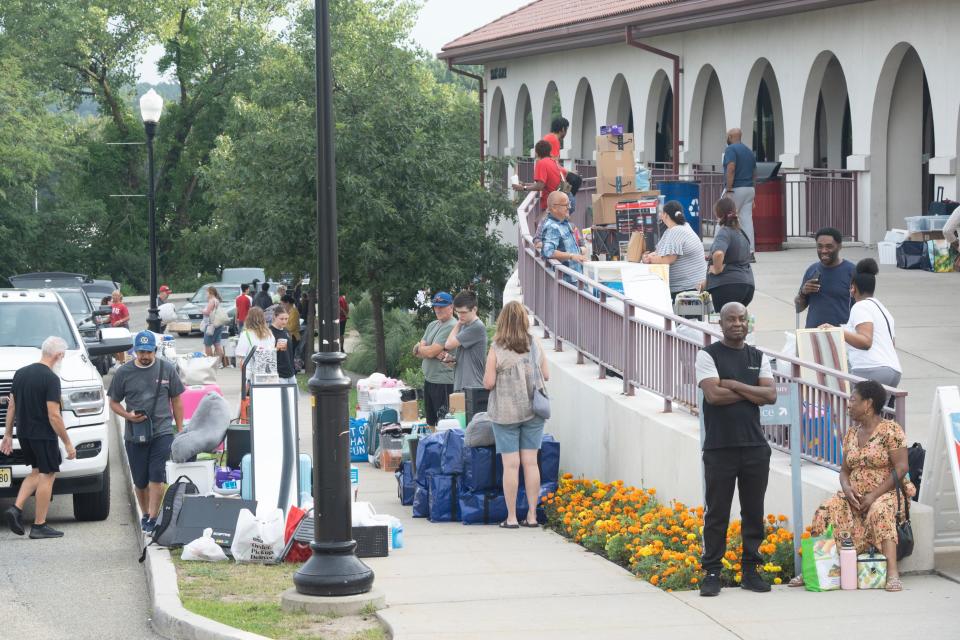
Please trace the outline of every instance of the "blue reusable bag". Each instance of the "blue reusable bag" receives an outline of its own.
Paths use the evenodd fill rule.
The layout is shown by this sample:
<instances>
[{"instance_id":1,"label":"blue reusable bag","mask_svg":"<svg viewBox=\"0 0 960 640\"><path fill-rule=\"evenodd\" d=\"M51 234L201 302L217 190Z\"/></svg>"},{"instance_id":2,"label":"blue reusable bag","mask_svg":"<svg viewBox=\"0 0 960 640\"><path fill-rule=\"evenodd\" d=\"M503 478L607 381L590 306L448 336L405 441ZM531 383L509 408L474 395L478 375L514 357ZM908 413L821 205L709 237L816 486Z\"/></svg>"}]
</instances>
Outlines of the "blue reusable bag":
<instances>
[{"instance_id":1,"label":"blue reusable bag","mask_svg":"<svg viewBox=\"0 0 960 640\"><path fill-rule=\"evenodd\" d=\"M408 506L413 504L417 485L413 477L411 461L403 461L395 474L398 484L398 496L402 505Z\"/></svg>"},{"instance_id":2,"label":"blue reusable bag","mask_svg":"<svg viewBox=\"0 0 960 640\"><path fill-rule=\"evenodd\" d=\"M462 483L466 491L477 492L497 491L501 489L503 473L502 458L496 453L494 445L483 447L465 447Z\"/></svg>"},{"instance_id":3,"label":"blue reusable bag","mask_svg":"<svg viewBox=\"0 0 960 640\"><path fill-rule=\"evenodd\" d=\"M552 434L544 434L538 459L541 477L541 485L552 483L556 484L558 481L560 462L560 444Z\"/></svg>"},{"instance_id":4,"label":"blue reusable bag","mask_svg":"<svg viewBox=\"0 0 960 640\"><path fill-rule=\"evenodd\" d=\"M419 486L428 490L428 477L441 472L441 454L443 446L443 432L430 435L420 440L417 450L416 465L416 481Z\"/></svg>"},{"instance_id":5,"label":"blue reusable bag","mask_svg":"<svg viewBox=\"0 0 960 640\"><path fill-rule=\"evenodd\" d=\"M459 498L458 491L458 475L439 474L430 477L428 503L429 501L429 521L434 522L451 522L460 520Z\"/></svg>"},{"instance_id":6,"label":"blue reusable bag","mask_svg":"<svg viewBox=\"0 0 960 640\"><path fill-rule=\"evenodd\" d=\"M417 485L414 495L412 514L414 518L425 518L429 516L429 490L425 487Z\"/></svg>"},{"instance_id":7,"label":"blue reusable bag","mask_svg":"<svg viewBox=\"0 0 960 640\"><path fill-rule=\"evenodd\" d=\"M367 419L359 419L351 418L349 422L350 446L350 458L351 462L362 462L367 461L366 427L368 423Z\"/></svg>"},{"instance_id":8,"label":"blue reusable bag","mask_svg":"<svg viewBox=\"0 0 960 640\"><path fill-rule=\"evenodd\" d=\"M463 472L464 444L464 431L460 429L449 429L439 433L443 439L443 445L441 453L441 458L440 471L444 474L459 474Z\"/></svg>"},{"instance_id":9,"label":"blue reusable bag","mask_svg":"<svg viewBox=\"0 0 960 640\"><path fill-rule=\"evenodd\" d=\"M506 503L503 494L498 491L469 491L460 494L459 499L461 514L461 520L463 524L492 524L504 521L507 517Z\"/></svg>"}]
</instances>

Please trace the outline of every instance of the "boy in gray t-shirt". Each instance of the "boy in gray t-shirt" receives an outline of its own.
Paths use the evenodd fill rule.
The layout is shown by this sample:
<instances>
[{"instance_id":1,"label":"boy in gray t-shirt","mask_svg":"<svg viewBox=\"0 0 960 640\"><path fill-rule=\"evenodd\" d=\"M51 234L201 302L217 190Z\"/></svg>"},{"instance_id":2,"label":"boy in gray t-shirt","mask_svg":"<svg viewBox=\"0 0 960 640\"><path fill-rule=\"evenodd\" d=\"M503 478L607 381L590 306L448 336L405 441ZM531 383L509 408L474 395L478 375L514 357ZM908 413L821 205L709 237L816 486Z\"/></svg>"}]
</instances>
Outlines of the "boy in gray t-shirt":
<instances>
[{"instance_id":1,"label":"boy in gray t-shirt","mask_svg":"<svg viewBox=\"0 0 960 640\"><path fill-rule=\"evenodd\" d=\"M468 387L478 387L482 386L487 350L487 337L485 325L478 319L478 303L476 294L471 291L465 291L458 294L454 300L454 307L459 319L445 343L445 349L449 352L456 350L454 354L456 361L454 380L454 391L458 392Z\"/></svg>"}]
</instances>

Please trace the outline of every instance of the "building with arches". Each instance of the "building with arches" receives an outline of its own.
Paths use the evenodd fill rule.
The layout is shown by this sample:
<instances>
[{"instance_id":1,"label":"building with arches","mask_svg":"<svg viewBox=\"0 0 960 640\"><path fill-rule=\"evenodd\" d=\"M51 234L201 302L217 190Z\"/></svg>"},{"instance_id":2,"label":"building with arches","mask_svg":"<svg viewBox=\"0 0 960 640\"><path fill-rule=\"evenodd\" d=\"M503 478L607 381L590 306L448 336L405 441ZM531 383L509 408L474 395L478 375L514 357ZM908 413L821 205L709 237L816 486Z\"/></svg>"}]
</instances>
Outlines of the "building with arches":
<instances>
[{"instance_id":1,"label":"building with arches","mask_svg":"<svg viewBox=\"0 0 960 640\"><path fill-rule=\"evenodd\" d=\"M850 177L854 219L845 234L870 244L882 239L886 228L904 227L904 217L922 214L940 186L948 198L958 199L957 151L960 132L960 87L953 62L960 58L960 41L954 34L960 19L960 2L953 0L610 0L537 0L446 45L439 56L452 64L479 64L485 67L486 151L489 155L529 157L531 143L547 133L552 116L559 111L572 122L561 156L570 160L592 161L599 125L619 123L635 134L638 161L672 163L678 136L681 174L692 174L720 164L727 128L740 127L760 160L778 161L800 181L823 170ZM680 57L680 87L673 86L673 61L627 44L628 29L635 40ZM805 204L810 210L790 235L808 235L819 224L813 200ZM673 132L673 109L679 109L679 131Z\"/></svg>"}]
</instances>

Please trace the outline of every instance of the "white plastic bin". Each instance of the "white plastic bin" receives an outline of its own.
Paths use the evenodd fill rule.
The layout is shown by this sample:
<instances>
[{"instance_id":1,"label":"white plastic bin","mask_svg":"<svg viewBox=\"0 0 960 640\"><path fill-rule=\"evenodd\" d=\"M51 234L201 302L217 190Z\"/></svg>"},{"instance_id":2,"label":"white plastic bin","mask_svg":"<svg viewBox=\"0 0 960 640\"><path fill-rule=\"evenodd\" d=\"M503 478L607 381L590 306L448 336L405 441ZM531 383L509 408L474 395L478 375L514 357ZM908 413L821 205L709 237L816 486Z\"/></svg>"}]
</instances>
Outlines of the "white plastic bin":
<instances>
[{"instance_id":1,"label":"white plastic bin","mask_svg":"<svg viewBox=\"0 0 960 640\"><path fill-rule=\"evenodd\" d=\"M179 476L184 475L188 477L197 487L199 491L199 495L207 495L213 491L215 484L215 460L201 460L196 462L178 463L171 461L166 461L166 479L168 484L172 484Z\"/></svg>"},{"instance_id":2,"label":"white plastic bin","mask_svg":"<svg viewBox=\"0 0 960 640\"><path fill-rule=\"evenodd\" d=\"M879 264L886 265L897 265L896 254L896 250L899 243L883 241L877 243L877 245L879 260Z\"/></svg>"}]
</instances>

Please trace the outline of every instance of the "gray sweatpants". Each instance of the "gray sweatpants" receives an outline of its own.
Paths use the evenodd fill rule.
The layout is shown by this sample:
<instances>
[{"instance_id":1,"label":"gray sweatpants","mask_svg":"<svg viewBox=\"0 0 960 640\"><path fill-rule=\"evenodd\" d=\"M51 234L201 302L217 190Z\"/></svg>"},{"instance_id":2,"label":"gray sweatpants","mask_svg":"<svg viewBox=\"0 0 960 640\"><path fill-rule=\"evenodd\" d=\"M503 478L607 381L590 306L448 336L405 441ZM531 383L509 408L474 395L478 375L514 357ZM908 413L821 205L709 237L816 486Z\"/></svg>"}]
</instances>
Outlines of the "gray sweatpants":
<instances>
[{"instance_id":1,"label":"gray sweatpants","mask_svg":"<svg viewBox=\"0 0 960 640\"><path fill-rule=\"evenodd\" d=\"M890 367L876 367L870 368L854 369L850 370L850 374L863 378L876 381L886 386L890 387L897 388L901 379L902 374Z\"/></svg>"},{"instance_id":2,"label":"gray sweatpants","mask_svg":"<svg viewBox=\"0 0 960 640\"><path fill-rule=\"evenodd\" d=\"M755 195L755 191L754 187L738 187L733 190L733 199L737 209L741 228L746 235L750 243L750 249L752 253L755 249L755 243L754 226L752 216L752 212Z\"/></svg>"}]
</instances>

